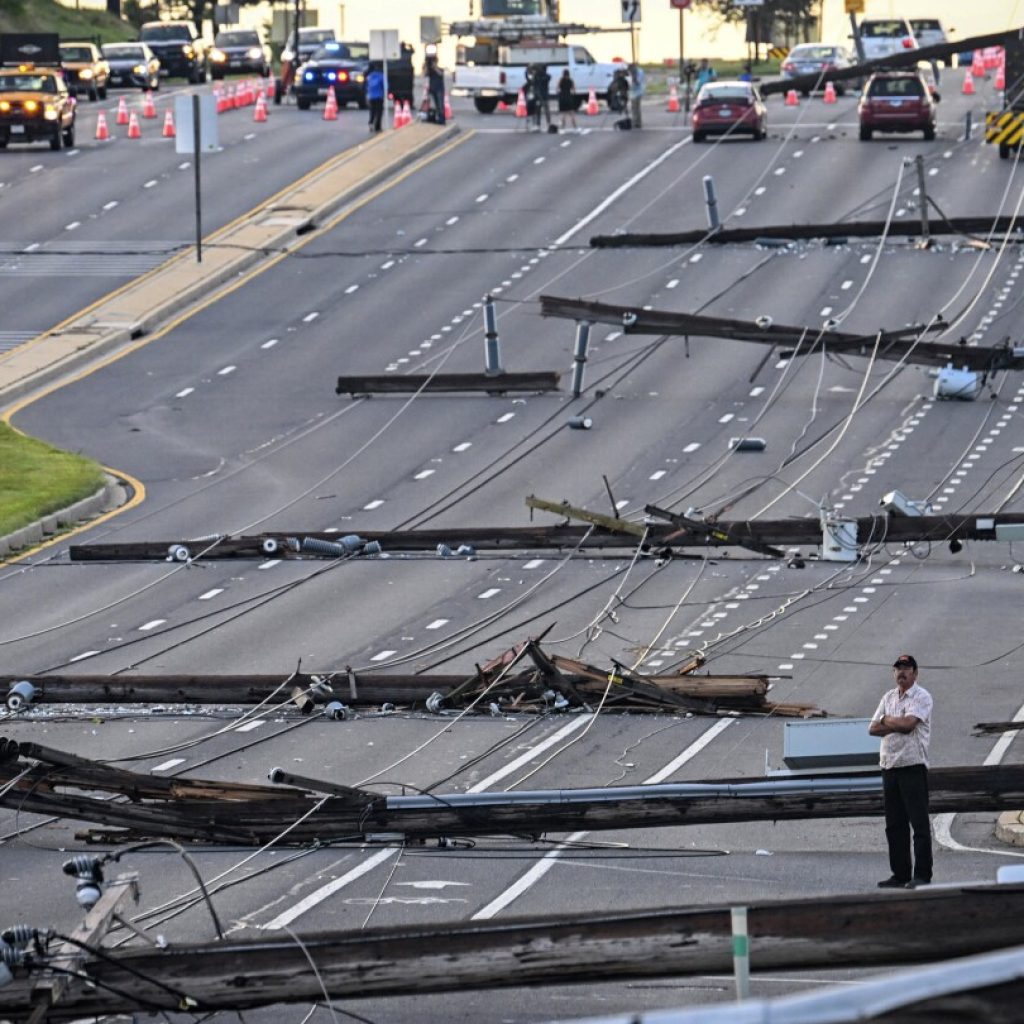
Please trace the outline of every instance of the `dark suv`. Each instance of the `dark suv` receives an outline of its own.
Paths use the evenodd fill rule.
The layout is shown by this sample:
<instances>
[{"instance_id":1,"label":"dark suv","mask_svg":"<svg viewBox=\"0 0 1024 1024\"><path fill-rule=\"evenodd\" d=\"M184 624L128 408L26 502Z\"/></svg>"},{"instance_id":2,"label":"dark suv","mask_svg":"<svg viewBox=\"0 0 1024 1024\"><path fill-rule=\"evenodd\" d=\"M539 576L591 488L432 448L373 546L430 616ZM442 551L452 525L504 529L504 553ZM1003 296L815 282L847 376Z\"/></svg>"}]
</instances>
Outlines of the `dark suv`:
<instances>
[{"instance_id":1,"label":"dark suv","mask_svg":"<svg viewBox=\"0 0 1024 1024\"><path fill-rule=\"evenodd\" d=\"M933 140L935 136L935 102L925 81L919 73L891 71L874 73L866 84L858 106L861 141L871 140L873 132L905 132L922 131L925 140Z\"/></svg>"},{"instance_id":2,"label":"dark suv","mask_svg":"<svg viewBox=\"0 0 1024 1024\"><path fill-rule=\"evenodd\" d=\"M205 83L208 73L208 47L193 24L187 21L158 21L145 23L140 30L139 41L148 44L160 61L160 75L186 77L191 84Z\"/></svg>"}]
</instances>

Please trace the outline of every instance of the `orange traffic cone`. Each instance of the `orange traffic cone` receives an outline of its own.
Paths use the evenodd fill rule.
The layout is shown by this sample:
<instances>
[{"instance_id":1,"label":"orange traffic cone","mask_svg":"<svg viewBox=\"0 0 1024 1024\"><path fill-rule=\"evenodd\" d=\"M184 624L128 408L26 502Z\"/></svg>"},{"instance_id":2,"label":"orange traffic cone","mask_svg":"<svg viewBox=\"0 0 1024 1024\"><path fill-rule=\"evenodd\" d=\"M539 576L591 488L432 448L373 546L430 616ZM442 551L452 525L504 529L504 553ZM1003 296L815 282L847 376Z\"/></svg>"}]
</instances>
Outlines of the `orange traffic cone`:
<instances>
[{"instance_id":1,"label":"orange traffic cone","mask_svg":"<svg viewBox=\"0 0 1024 1024\"><path fill-rule=\"evenodd\" d=\"M148 89L145 93L142 110L142 117L148 119L157 118L156 110L152 92Z\"/></svg>"},{"instance_id":2,"label":"orange traffic cone","mask_svg":"<svg viewBox=\"0 0 1024 1024\"><path fill-rule=\"evenodd\" d=\"M162 132L162 137L167 138L176 138L176 132L172 112L169 108L166 112Z\"/></svg>"},{"instance_id":3,"label":"orange traffic cone","mask_svg":"<svg viewBox=\"0 0 1024 1024\"><path fill-rule=\"evenodd\" d=\"M217 115L229 110L229 102L225 90L219 86L214 89Z\"/></svg>"},{"instance_id":4,"label":"orange traffic cone","mask_svg":"<svg viewBox=\"0 0 1024 1024\"><path fill-rule=\"evenodd\" d=\"M258 97L256 103L253 118L254 122L262 123L267 121L267 109L266 102L262 93Z\"/></svg>"},{"instance_id":5,"label":"orange traffic cone","mask_svg":"<svg viewBox=\"0 0 1024 1024\"><path fill-rule=\"evenodd\" d=\"M1005 68L1001 64L996 71L994 86L997 91L1004 91L1006 86L1005 77Z\"/></svg>"},{"instance_id":6,"label":"orange traffic cone","mask_svg":"<svg viewBox=\"0 0 1024 1024\"><path fill-rule=\"evenodd\" d=\"M508 106L502 98L498 103L497 108L498 112L507 112Z\"/></svg>"},{"instance_id":7,"label":"orange traffic cone","mask_svg":"<svg viewBox=\"0 0 1024 1024\"><path fill-rule=\"evenodd\" d=\"M830 80L825 86L823 99L825 104L835 104L837 101L837 94L833 83Z\"/></svg>"},{"instance_id":8,"label":"orange traffic cone","mask_svg":"<svg viewBox=\"0 0 1024 1024\"><path fill-rule=\"evenodd\" d=\"M407 100L403 102L402 111L402 127L406 126L412 123L413 119L410 106L410 102Z\"/></svg>"},{"instance_id":9,"label":"orange traffic cone","mask_svg":"<svg viewBox=\"0 0 1024 1024\"><path fill-rule=\"evenodd\" d=\"M586 106L586 114L590 116L596 116L599 112L599 108L595 88L591 87L589 91L588 100Z\"/></svg>"},{"instance_id":10,"label":"orange traffic cone","mask_svg":"<svg viewBox=\"0 0 1024 1024\"><path fill-rule=\"evenodd\" d=\"M127 139L141 139L141 131L137 116L134 110L130 114L128 125Z\"/></svg>"},{"instance_id":11,"label":"orange traffic cone","mask_svg":"<svg viewBox=\"0 0 1024 1024\"><path fill-rule=\"evenodd\" d=\"M337 101L333 89L328 91L323 116L323 120L328 121L338 120L338 114Z\"/></svg>"},{"instance_id":12,"label":"orange traffic cone","mask_svg":"<svg viewBox=\"0 0 1024 1024\"><path fill-rule=\"evenodd\" d=\"M971 96L975 94L975 89L973 79L973 73L970 72L965 75L962 90L963 95Z\"/></svg>"},{"instance_id":13,"label":"orange traffic cone","mask_svg":"<svg viewBox=\"0 0 1024 1024\"><path fill-rule=\"evenodd\" d=\"M119 101L116 117L116 125L127 125L129 122L129 115L125 97L122 96Z\"/></svg>"},{"instance_id":14,"label":"orange traffic cone","mask_svg":"<svg viewBox=\"0 0 1024 1024\"><path fill-rule=\"evenodd\" d=\"M450 102L447 93L445 93L444 100L444 113L446 122L452 120L453 120L453 114Z\"/></svg>"},{"instance_id":15,"label":"orange traffic cone","mask_svg":"<svg viewBox=\"0 0 1024 1024\"><path fill-rule=\"evenodd\" d=\"M266 81L266 95L268 100L273 101L275 97L276 83L276 79L273 77L269 77Z\"/></svg>"},{"instance_id":16,"label":"orange traffic cone","mask_svg":"<svg viewBox=\"0 0 1024 1024\"><path fill-rule=\"evenodd\" d=\"M105 141L109 140L110 136L108 127L104 113L101 110L98 114L96 127L95 138L98 141Z\"/></svg>"},{"instance_id":17,"label":"orange traffic cone","mask_svg":"<svg viewBox=\"0 0 1024 1024\"><path fill-rule=\"evenodd\" d=\"M796 90L792 89L787 92L785 98L785 106L799 106L799 98Z\"/></svg>"},{"instance_id":18,"label":"orange traffic cone","mask_svg":"<svg viewBox=\"0 0 1024 1024\"><path fill-rule=\"evenodd\" d=\"M985 64L983 55L980 50L975 49L973 53L971 68L971 77L984 77L985 73Z\"/></svg>"},{"instance_id":19,"label":"orange traffic cone","mask_svg":"<svg viewBox=\"0 0 1024 1024\"><path fill-rule=\"evenodd\" d=\"M515 111L515 118L526 118L528 115L528 109L524 90L520 89L517 96Z\"/></svg>"},{"instance_id":20,"label":"orange traffic cone","mask_svg":"<svg viewBox=\"0 0 1024 1024\"><path fill-rule=\"evenodd\" d=\"M681 108L677 87L675 83L671 83L670 87L667 108L668 112L677 113L679 112Z\"/></svg>"}]
</instances>

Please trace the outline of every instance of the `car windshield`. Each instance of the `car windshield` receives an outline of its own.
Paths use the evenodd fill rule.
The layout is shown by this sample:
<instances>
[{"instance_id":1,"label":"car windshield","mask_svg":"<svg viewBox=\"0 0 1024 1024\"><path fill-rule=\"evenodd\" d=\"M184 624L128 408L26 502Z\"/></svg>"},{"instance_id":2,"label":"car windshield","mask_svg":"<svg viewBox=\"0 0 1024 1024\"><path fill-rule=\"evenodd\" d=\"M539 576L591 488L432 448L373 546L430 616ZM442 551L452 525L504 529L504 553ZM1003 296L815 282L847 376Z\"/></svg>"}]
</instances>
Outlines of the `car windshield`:
<instances>
[{"instance_id":1,"label":"car windshield","mask_svg":"<svg viewBox=\"0 0 1024 1024\"><path fill-rule=\"evenodd\" d=\"M142 28L140 38L144 41L171 41L176 40L191 41L186 27L172 25L156 25Z\"/></svg>"},{"instance_id":2,"label":"car windshield","mask_svg":"<svg viewBox=\"0 0 1024 1024\"><path fill-rule=\"evenodd\" d=\"M750 103L752 99L751 92L742 86L706 86L701 91L697 100L701 103Z\"/></svg>"},{"instance_id":3,"label":"car windshield","mask_svg":"<svg viewBox=\"0 0 1024 1024\"><path fill-rule=\"evenodd\" d=\"M324 61L336 61L341 60L364 61L369 59L369 48L367 44L351 43L343 43L331 41L318 49L313 55L313 60Z\"/></svg>"},{"instance_id":4,"label":"car windshield","mask_svg":"<svg viewBox=\"0 0 1024 1024\"><path fill-rule=\"evenodd\" d=\"M940 20L934 19L911 19L910 23L912 27L916 32L927 31L942 31Z\"/></svg>"},{"instance_id":5,"label":"car windshield","mask_svg":"<svg viewBox=\"0 0 1024 1024\"><path fill-rule=\"evenodd\" d=\"M301 43L320 43L330 41L334 39L333 30L325 29L299 29L299 39Z\"/></svg>"},{"instance_id":6,"label":"car windshield","mask_svg":"<svg viewBox=\"0 0 1024 1024\"><path fill-rule=\"evenodd\" d=\"M894 97L919 97L925 94L924 84L918 77L905 76L898 78L877 78L872 81L869 90L869 95L873 96Z\"/></svg>"},{"instance_id":7,"label":"car windshield","mask_svg":"<svg viewBox=\"0 0 1024 1024\"><path fill-rule=\"evenodd\" d=\"M142 47L137 46L119 45L112 45L108 44L103 47L103 55L109 59L122 60L141 60L145 59L145 53Z\"/></svg>"},{"instance_id":8,"label":"car windshield","mask_svg":"<svg viewBox=\"0 0 1024 1024\"><path fill-rule=\"evenodd\" d=\"M794 48L790 55L790 60L829 60L834 58L835 54L835 47L808 45Z\"/></svg>"},{"instance_id":9,"label":"car windshield","mask_svg":"<svg viewBox=\"0 0 1024 1024\"><path fill-rule=\"evenodd\" d=\"M93 56L91 48L82 46L67 46L60 48L61 60L69 62L92 62Z\"/></svg>"},{"instance_id":10,"label":"car windshield","mask_svg":"<svg viewBox=\"0 0 1024 1024\"><path fill-rule=\"evenodd\" d=\"M238 31L218 33L215 39L215 46L261 46L258 34L254 32Z\"/></svg>"},{"instance_id":11,"label":"car windshield","mask_svg":"<svg viewBox=\"0 0 1024 1024\"><path fill-rule=\"evenodd\" d=\"M863 21L860 27L860 36L865 37L900 37L906 34L905 26L902 20L878 20L876 21Z\"/></svg>"},{"instance_id":12,"label":"car windshield","mask_svg":"<svg viewBox=\"0 0 1024 1024\"><path fill-rule=\"evenodd\" d=\"M47 92L52 93L57 91L56 79L48 75L16 74L1 74L0 79L0 91Z\"/></svg>"}]
</instances>

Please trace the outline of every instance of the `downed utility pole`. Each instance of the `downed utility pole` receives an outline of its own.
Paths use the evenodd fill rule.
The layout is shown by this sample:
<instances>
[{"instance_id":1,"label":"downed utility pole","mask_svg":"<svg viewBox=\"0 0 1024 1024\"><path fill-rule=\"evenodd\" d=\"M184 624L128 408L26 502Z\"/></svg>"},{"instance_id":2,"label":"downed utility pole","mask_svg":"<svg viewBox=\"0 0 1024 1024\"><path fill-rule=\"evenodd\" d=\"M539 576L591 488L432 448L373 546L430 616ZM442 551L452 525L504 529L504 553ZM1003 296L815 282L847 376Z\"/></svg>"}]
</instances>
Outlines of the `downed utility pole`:
<instances>
[{"instance_id":1,"label":"downed utility pole","mask_svg":"<svg viewBox=\"0 0 1024 1024\"><path fill-rule=\"evenodd\" d=\"M589 244L595 248L639 248L689 245L706 242L715 245L757 243L762 240L785 240L790 241L823 239L835 242L853 238L916 237L922 233L920 222L859 221L855 222L796 224L722 228L710 234L706 228L666 233L630 233L593 236ZM1020 219L1008 216L988 217L947 217L940 212L940 219L929 223L930 235L948 234L993 236L1008 234L1012 242L1024 240L1017 232Z\"/></svg>"},{"instance_id":2,"label":"downed utility pole","mask_svg":"<svg viewBox=\"0 0 1024 1024\"><path fill-rule=\"evenodd\" d=\"M545 834L718 823L874 816L882 815L881 779L877 773L794 780L732 780L610 788L501 793L460 793L390 796L346 787L342 795L333 781L317 790L161 777L127 771L34 744L0 739L0 805L22 811L98 823L119 831L89 830L78 836L93 843L159 837L223 844L259 845L273 839L278 845L303 846L312 843L361 843L387 836L415 840L443 837L489 835L540 836ZM1012 810L1024 806L1024 765L934 769L930 774L930 808L933 813ZM101 799L104 792L129 797L130 803ZM331 795L313 811L312 804L325 787ZM281 822L294 823L282 837Z\"/></svg>"},{"instance_id":3,"label":"downed utility pole","mask_svg":"<svg viewBox=\"0 0 1024 1024\"><path fill-rule=\"evenodd\" d=\"M1024 370L1024 346L1012 345L1008 339L996 346L969 346L965 337L957 342L928 342L918 340L927 329L938 331L947 327L939 321L929 327L919 325L867 335L807 326L775 325L767 317L748 321L613 305L586 300L544 295L540 298L542 316L614 324L628 334L713 337L802 350L805 354L811 351L816 340L831 353L870 353L878 343L878 358L902 360L914 364L944 367L949 363L986 374L1000 370Z\"/></svg>"},{"instance_id":4,"label":"downed utility pole","mask_svg":"<svg viewBox=\"0 0 1024 1024\"><path fill-rule=\"evenodd\" d=\"M490 395L499 395L512 392L544 393L558 390L561 376L559 371L532 371L528 372L503 372L499 374L473 373L389 375L355 375L338 377L335 391L337 395L392 394L427 392L431 393L444 392L467 393L485 392Z\"/></svg>"},{"instance_id":5,"label":"downed utility pole","mask_svg":"<svg viewBox=\"0 0 1024 1024\"><path fill-rule=\"evenodd\" d=\"M499 924L467 922L303 934L300 941L272 936L216 943L176 945L164 950L118 951L85 964L88 980L70 979L63 999L49 1016L68 1019L154 1009L179 1010L183 1001L196 1013L321 1000L324 993L336 1000L626 979L730 973L734 944L728 905L695 908L680 907L525 918ZM748 905L749 952L754 971L860 968L932 962L1009 947L1024 942L1024 889L1015 885L977 885L894 893L870 893L780 901L759 901ZM22 1020L30 1005L30 980L20 978L0 991L0 1016Z\"/></svg>"}]
</instances>

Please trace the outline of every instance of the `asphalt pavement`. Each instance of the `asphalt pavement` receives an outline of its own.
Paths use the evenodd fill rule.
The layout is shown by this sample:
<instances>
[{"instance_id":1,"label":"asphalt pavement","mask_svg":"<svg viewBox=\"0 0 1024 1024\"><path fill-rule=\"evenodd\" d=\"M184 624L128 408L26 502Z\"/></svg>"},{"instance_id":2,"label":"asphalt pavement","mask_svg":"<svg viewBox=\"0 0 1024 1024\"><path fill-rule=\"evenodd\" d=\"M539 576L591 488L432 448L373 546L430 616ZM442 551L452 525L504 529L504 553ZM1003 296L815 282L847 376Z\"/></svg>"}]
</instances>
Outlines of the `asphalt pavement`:
<instances>
[{"instance_id":1,"label":"asphalt pavement","mask_svg":"<svg viewBox=\"0 0 1024 1024\"><path fill-rule=\"evenodd\" d=\"M923 251L901 241L591 250L592 234L690 229L705 224L702 177L712 174L727 223L771 227L828 220L917 218L916 173L904 160L923 155L928 193L947 215L1011 213L1020 202L1020 171L962 130L968 108L977 123L987 95L966 99L945 84L938 138L856 139L855 99L771 106L769 139L693 145L683 119L649 103L643 132L615 132L611 117L580 118L581 133L529 134L511 115L483 117L457 105L453 142L290 241L287 251L249 265L219 294L17 406L17 428L93 456L144 486L146 500L74 538L76 542L183 538L242 532L447 527L527 524L529 494L640 519L647 502L737 518L817 517L819 504L866 516L893 487L946 511L1019 510L1021 380L997 373L977 402L937 402L927 370L895 366L881 353L784 359L743 343L627 335L595 327L583 395L347 397L333 394L336 375L483 369L482 297L495 295L507 369L569 369L573 324L539 318L537 296L551 294L808 326L809 336L829 317L865 334L943 315L953 337L990 343L1012 333L1022 259L1015 250L944 236ZM663 672L700 650L712 671L769 673L773 700L812 702L834 716L865 717L876 707L896 652L913 651L936 702L933 765L974 765L1019 757L1018 741L973 735L976 722L1024 718L1015 666L1020 578L1008 545L897 548L880 537L860 563L758 559L716 552L698 561L535 552L454 560L396 555L332 564L299 561L69 564L64 540L0 572L0 647L9 672L266 672L368 670L463 672L550 625L547 644L558 653ZM880 819L696 827L480 842L471 847L283 851L196 851L195 858L233 935L465 920L869 891L888 873ZM777 716L716 718L634 714L442 717L405 713L305 720L283 707L242 726L229 710L39 709L3 722L2 733L159 773L260 782L274 765L353 786L498 790L759 776L781 763L783 722ZM496 1019L526 1021L731 999L728 979L705 978L353 1003L343 1009L376 1021ZM73 892L50 894L80 823L43 823L8 810L0 816L4 885L19 921L74 920ZM349 146L366 139L360 115L341 127L282 108L262 136L227 147L210 191L227 224L286 185L282 156L293 141L345 130ZM180 941L212 935L206 908L181 901L192 880L177 855L138 856L144 895L139 922ZM935 819L937 880L992 880L997 866L1021 854L994 837L994 813ZM141 236L187 240L187 179L155 145L129 173ZM78 197L57 187L72 161L94 162L89 204L102 209L97 179L111 151L83 145L76 157L41 152L18 164L19 212L43 194L53 202L41 244L59 246ZM825 981L856 983L859 971L754 978L754 995L801 991ZM89 221L97 251L126 237L112 215ZM765 436L765 452L728 454L736 434ZM74 283L83 303L104 298L95 280ZM41 332L77 311L70 305L35 323ZM249 200L251 164L270 170ZM594 428L570 431L568 418L586 412Z\"/></svg>"}]
</instances>

